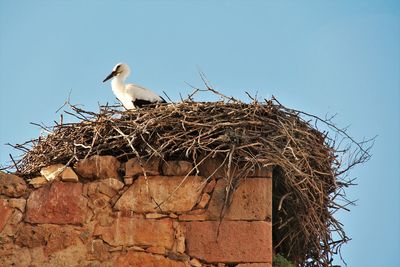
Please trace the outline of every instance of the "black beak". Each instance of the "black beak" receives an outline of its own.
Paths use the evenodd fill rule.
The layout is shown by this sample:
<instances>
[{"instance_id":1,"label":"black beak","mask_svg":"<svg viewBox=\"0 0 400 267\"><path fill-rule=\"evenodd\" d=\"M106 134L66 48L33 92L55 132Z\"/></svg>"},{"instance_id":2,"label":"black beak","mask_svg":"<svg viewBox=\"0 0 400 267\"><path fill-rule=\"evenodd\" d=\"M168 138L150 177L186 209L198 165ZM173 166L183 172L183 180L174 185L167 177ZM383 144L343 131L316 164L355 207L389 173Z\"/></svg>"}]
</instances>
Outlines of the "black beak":
<instances>
[{"instance_id":1,"label":"black beak","mask_svg":"<svg viewBox=\"0 0 400 267\"><path fill-rule=\"evenodd\" d=\"M117 72L115 71L112 72L102 81L105 82L110 79L117 75Z\"/></svg>"}]
</instances>

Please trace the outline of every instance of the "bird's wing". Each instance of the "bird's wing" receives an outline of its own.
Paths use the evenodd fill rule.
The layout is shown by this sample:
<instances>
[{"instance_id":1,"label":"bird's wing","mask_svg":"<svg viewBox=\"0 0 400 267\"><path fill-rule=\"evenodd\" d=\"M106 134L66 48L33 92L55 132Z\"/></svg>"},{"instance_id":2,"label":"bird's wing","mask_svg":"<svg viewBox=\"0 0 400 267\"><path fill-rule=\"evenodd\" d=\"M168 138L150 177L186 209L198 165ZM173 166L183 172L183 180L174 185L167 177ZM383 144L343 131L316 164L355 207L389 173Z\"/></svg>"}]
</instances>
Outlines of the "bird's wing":
<instances>
[{"instance_id":1,"label":"bird's wing","mask_svg":"<svg viewBox=\"0 0 400 267\"><path fill-rule=\"evenodd\" d=\"M135 99L144 100L151 102L164 102L162 98L158 95L150 90L140 86L133 84L128 84L127 83L126 88L127 93L134 97Z\"/></svg>"}]
</instances>

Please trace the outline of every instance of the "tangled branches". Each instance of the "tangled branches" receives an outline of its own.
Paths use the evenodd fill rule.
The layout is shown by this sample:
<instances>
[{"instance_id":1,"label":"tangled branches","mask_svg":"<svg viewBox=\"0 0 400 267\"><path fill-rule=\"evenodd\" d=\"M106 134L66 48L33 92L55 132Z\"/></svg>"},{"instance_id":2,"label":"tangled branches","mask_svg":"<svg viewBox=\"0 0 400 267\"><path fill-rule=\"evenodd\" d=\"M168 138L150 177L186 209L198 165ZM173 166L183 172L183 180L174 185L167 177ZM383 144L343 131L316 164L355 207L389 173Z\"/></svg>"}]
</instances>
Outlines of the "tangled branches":
<instances>
[{"instance_id":1,"label":"tangled branches","mask_svg":"<svg viewBox=\"0 0 400 267\"><path fill-rule=\"evenodd\" d=\"M348 240L341 223L334 218L334 213L350 204L343 190L353 182L344 179L349 168L368 160L371 142L356 143L347 133L328 121L306 113L286 108L275 99L259 102L254 99L249 104L230 98L217 102L193 102L192 96L180 103L173 103L123 112L107 106L102 108L100 113L89 112L72 105L72 114L81 121L77 123L58 124L45 130L51 132L46 136L14 147L23 150L25 154L15 165L18 171L26 175L33 175L46 165L57 163L70 164L93 155L112 155L124 161L136 156L145 158L156 156L166 159L189 159L196 163L207 157L222 156L229 167L226 175L231 183L226 198L229 203L229 195L248 174L258 166L274 166L273 189L273 224L274 250L301 266L330 266L333 254L340 252L340 246ZM316 126L318 121L333 132L333 136L319 131ZM341 147L346 141L349 146Z\"/></svg>"}]
</instances>

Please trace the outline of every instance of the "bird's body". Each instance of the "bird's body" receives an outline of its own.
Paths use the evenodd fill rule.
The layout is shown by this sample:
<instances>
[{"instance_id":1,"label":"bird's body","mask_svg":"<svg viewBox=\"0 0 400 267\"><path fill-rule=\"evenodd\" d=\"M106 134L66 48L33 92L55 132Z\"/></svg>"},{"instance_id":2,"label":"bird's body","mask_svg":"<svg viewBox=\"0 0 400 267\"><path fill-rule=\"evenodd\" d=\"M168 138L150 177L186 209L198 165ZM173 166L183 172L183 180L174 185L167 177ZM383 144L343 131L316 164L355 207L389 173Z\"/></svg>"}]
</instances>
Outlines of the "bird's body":
<instances>
[{"instance_id":1,"label":"bird's body","mask_svg":"<svg viewBox=\"0 0 400 267\"><path fill-rule=\"evenodd\" d=\"M118 63L114 68L110 75L109 74L103 82L113 78L112 83L111 81L112 90L115 95L123 105L127 109L133 109L143 107L141 106L156 103L163 103L166 101L164 99L155 93L143 87L133 84L126 84L124 83L126 79L130 74L130 70L128 65L123 63Z\"/></svg>"}]
</instances>

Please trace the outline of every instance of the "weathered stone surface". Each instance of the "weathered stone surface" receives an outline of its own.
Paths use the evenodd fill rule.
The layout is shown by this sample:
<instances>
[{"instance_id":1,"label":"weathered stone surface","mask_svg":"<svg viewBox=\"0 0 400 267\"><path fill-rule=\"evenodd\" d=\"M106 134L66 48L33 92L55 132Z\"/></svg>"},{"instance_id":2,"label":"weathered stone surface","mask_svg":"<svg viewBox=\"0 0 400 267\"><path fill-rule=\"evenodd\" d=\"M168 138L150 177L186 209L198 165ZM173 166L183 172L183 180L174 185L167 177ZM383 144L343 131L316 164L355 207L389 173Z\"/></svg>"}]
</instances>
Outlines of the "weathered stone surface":
<instances>
[{"instance_id":1,"label":"weathered stone surface","mask_svg":"<svg viewBox=\"0 0 400 267\"><path fill-rule=\"evenodd\" d=\"M224 157L220 156L215 156L214 158L210 157L204 160L198 167L200 173L203 177L207 178L211 177L216 178L224 177L226 174L227 169L227 165L224 161ZM199 162L203 159L201 158L200 157Z\"/></svg>"},{"instance_id":2,"label":"weathered stone surface","mask_svg":"<svg viewBox=\"0 0 400 267\"><path fill-rule=\"evenodd\" d=\"M243 263L236 265L236 267L272 267L272 264L270 263Z\"/></svg>"},{"instance_id":3,"label":"weathered stone surface","mask_svg":"<svg viewBox=\"0 0 400 267\"><path fill-rule=\"evenodd\" d=\"M209 181L203 190L204 193L210 193L214 190L216 183L216 179L211 179L211 181Z\"/></svg>"},{"instance_id":4,"label":"weathered stone surface","mask_svg":"<svg viewBox=\"0 0 400 267\"><path fill-rule=\"evenodd\" d=\"M179 253L184 253L185 251L185 240L184 229L182 225L176 221L173 221L173 225L175 232L175 238L173 247L173 251L175 251Z\"/></svg>"},{"instance_id":5,"label":"weathered stone surface","mask_svg":"<svg viewBox=\"0 0 400 267\"><path fill-rule=\"evenodd\" d=\"M161 206L162 212L183 212L191 210L195 204L201 192L203 184L202 185L203 178L198 176L188 176L184 182L182 183L184 176L172 176L167 178L163 176L153 176L148 178L148 182L151 194L155 201L158 203L165 201ZM118 210L130 210L141 213L142 212L156 212L158 210L148 191L145 178L140 176L134 183L121 197L115 205L114 208Z\"/></svg>"},{"instance_id":6,"label":"weathered stone surface","mask_svg":"<svg viewBox=\"0 0 400 267\"><path fill-rule=\"evenodd\" d=\"M100 181L100 183L106 185L116 191L117 191L121 190L124 186L124 183L117 179L112 178L108 178Z\"/></svg>"},{"instance_id":7,"label":"weathered stone surface","mask_svg":"<svg viewBox=\"0 0 400 267\"><path fill-rule=\"evenodd\" d=\"M167 267L185 267L185 264L182 262L175 261L168 259L163 256L140 252L128 251L127 254L123 254L118 257L116 261L116 266L119 267L131 266L152 267L156 267L160 266Z\"/></svg>"},{"instance_id":8,"label":"weathered stone surface","mask_svg":"<svg viewBox=\"0 0 400 267\"><path fill-rule=\"evenodd\" d=\"M0 231L1 233L0 238L1 240L1 235L4 236L14 236L15 234L18 230L18 224L22 221L23 217L23 215L21 211L17 210L13 210L13 212L11 216L9 218L3 230L4 231Z\"/></svg>"},{"instance_id":9,"label":"weathered stone surface","mask_svg":"<svg viewBox=\"0 0 400 267\"><path fill-rule=\"evenodd\" d=\"M70 166L64 169L64 170L61 174L61 180L65 182L79 182L79 179L77 175Z\"/></svg>"},{"instance_id":10,"label":"weathered stone surface","mask_svg":"<svg viewBox=\"0 0 400 267\"><path fill-rule=\"evenodd\" d=\"M163 163L162 168L163 175L170 176L184 176L190 174L193 168L193 164L191 162L185 161L167 161Z\"/></svg>"},{"instance_id":11,"label":"weathered stone surface","mask_svg":"<svg viewBox=\"0 0 400 267\"><path fill-rule=\"evenodd\" d=\"M31 248L43 246L45 254L51 254L57 251L63 250L67 247L75 244L80 243L79 235L79 231L75 230L74 227L66 225L62 226L56 225L44 224L34 225L24 224L20 229L17 234L16 239L16 244L22 247L27 247Z\"/></svg>"},{"instance_id":12,"label":"weathered stone surface","mask_svg":"<svg viewBox=\"0 0 400 267\"><path fill-rule=\"evenodd\" d=\"M13 212L13 209L8 205L7 200L3 199L0 199L0 232L2 232L2 231Z\"/></svg>"},{"instance_id":13,"label":"weathered stone surface","mask_svg":"<svg viewBox=\"0 0 400 267\"><path fill-rule=\"evenodd\" d=\"M19 197L23 195L26 189L26 184L24 180L22 178L12 174L7 174L3 172L0 171L0 195L4 195L10 197Z\"/></svg>"},{"instance_id":14,"label":"weathered stone surface","mask_svg":"<svg viewBox=\"0 0 400 267\"><path fill-rule=\"evenodd\" d=\"M219 221L206 221L204 222L189 222L183 223L186 229L186 238L187 252L191 257L195 257L210 262L223 262L228 263L233 262L237 263L250 262L263 262L272 263L272 226L270 222L256 221L257 222L234 221L222 221L219 231L219 235L217 236Z\"/></svg>"},{"instance_id":15,"label":"weathered stone surface","mask_svg":"<svg viewBox=\"0 0 400 267\"><path fill-rule=\"evenodd\" d=\"M194 259L191 259L189 263L190 263L191 266L196 267L200 267L202 266L201 262L197 259L193 258Z\"/></svg>"},{"instance_id":16,"label":"weathered stone surface","mask_svg":"<svg viewBox=\"0 0 400 267\"><path fill-rule=\"evenodd\" d=\"M55 164L43 168L40 170L40 174L49 181L51 181L57 178L59 178L61 177L61 173L65 170L66 166L62 164Z\"/></svg>"},{"instance_id":17,"label":"weathered stone surface","mask_svg":"<svg viewBox=\"0 0 400 267\"><path fill-rule=\"evenodd\" d=\"M22 212L26 211L25 210L26 204L26 200L22 198L10 198L12 199L8 199L8 203L10 207L16 208Z\"/></svg>"},{"instance_id":18,"label":"weathered stone surface","mask_svg":"<svg viewBox=\"0 0 400 267\"><path fill-rule=\"evenodd\" d=\"M156 220L148 219L144 219L141 217L117 217L111 225L107 227L103 227L99 225L96 226L94 235L101 236L104 241L113 246L131 246L135 245L140 246L153 246L164 247L168 249L171 249L173 245L173 233L172 222L170 218Z\"/></svg>"},{"instance_id":19,"label":"weathered stone surface","mask_svg":"<svg viewBox=\"0 0 400 267\"><path fill-rule=\"evenodd\" d=\"M163 247L155 247L153 246L148 248L147 247L146 252L147 252L151 253L156 254L164 255L166 251L167 250Z\"/></svg>"},{"instance_id":20,"label":"weathered stone surface","mask_svg":"<svg viewBox=\"0 0 400 267\"><path fill-rule=\"evenodd\" d=\"M267 217L271 218L272 214L272 179L264 178L248 178L242 182L233 194L232 202L225 215L223 220L266 220ZM208 219L213 220L219 219L221 210L225 197L226 180L219 179L215 188L207 210L208 215Z\"/></svg>"},{"instance_id":21,"label":"weathered stone surface","mask_svg":"<svg viewBox=\"0 0 400 267\"><path fill-rule=\"evenodd\" d=\"M110 258L110 253L108 252L108 248L106 244L104 244L103 240L100 239L96 239L91 241L89 250L93 258L90 259L96 259L102 261L104 261Z\"/></svg>"},{"instance_id":22,"label":"weathered stone surface","mask_svg":"<svg viewBox=\"0 0 400 267\"><path fill-rule=\"evenodd\" d=\"M36 177L30 180L29 184L33 186L34 188L38 188L43 186L47 184L49 182L46 178L42 176L37 176L39 177Z\"/></svg>"},{"instance_id":23,"label":"weathered stone surface","mask_svg":"<svg viewBox=\"0 0 400 267\"><path fill-rule=\"evenodd\" d=\"M78 183L71 183L53 182L51 185L44 187L32 192L28 199L27 204L26 221L33 223L43 223L66 224L79 224L85 221L87 199L82 196L82 184Z\"/></svg>"},{"instance_id":24,"label":"weathered stone surface","mask_svg":"<svg viewBox=\"0 0 400 267\"><path fill-rule=\"evenodd\" d=\"M131 177L139 175L143 175L143 171L140 165L138 158L132 158L125 163L125 176L127 177ZM159 172L160 166L160 159L155 157L153 157L145 161L142 162L142 163L147 175L150 176L154 175L158 175L161 173Z\"/></svg>"},{"instance_id":25,"label":"weathered stone surface","mask_svg":"<svg viewBox=\"0 0 400 267\"><path fill-rule=\"evenodd\" d=\"M156 219L168 217L169 216L165 214L155 213L146 213L145 215L146 219Z\"/></svg>"},{"instance_id":26,"label":"weathered stone surface","mask_svg":"<svg viewBox=\"0 0 400 267\"><path fill-rule=\"evenodd\" d=\"M97 191L111 198L117 194L117 191L107 185L103 183L99 183L98 186Z\"/></svg>"},{"instance_id":27,"label":"weathered stone surface","mask_svg":"<svg viewBox=\"0 0 400 267\"><path fill-rule=\"evenodd\" d=\"M21 248L17 246L9 244L5 244L0 246L0 266L8 267L9 266L30 266L31 260L31 256L30 252L28 248Z\"/></svg>"},{"instance_id":28,"label":"weathered stone surface","mask_svg":"<svg viewBox=\"0 0 400 267\"><path fill-rule=\"evenodd\" d=\"M120 163L115 157L111 156L100 156L96 155L89 158L80 161L76 163L75 168L74 168L77 174L86 179L99 179L114 178L118 179L118 171L120 167Z\"/></svg>"},{"instance_id":29,"label":"weathered stone surface","mask_svg":"<svg viewBox=\"0 0 400 267\"><path fill-rule=\"evenodd\" d=\"M206 207L210 199L210 195L206 193L204 193L201 198L198 204L197 205L198 208L203 209Z\"/></svg>"}]
</instances>

